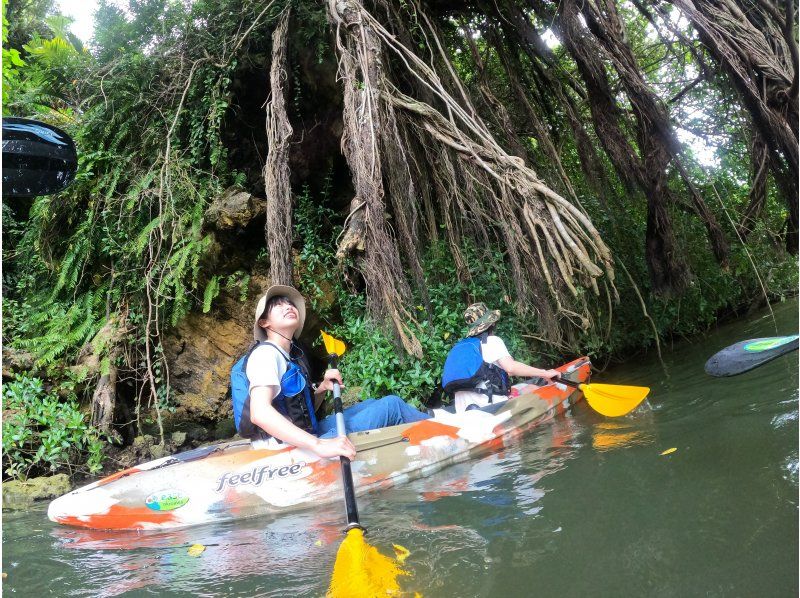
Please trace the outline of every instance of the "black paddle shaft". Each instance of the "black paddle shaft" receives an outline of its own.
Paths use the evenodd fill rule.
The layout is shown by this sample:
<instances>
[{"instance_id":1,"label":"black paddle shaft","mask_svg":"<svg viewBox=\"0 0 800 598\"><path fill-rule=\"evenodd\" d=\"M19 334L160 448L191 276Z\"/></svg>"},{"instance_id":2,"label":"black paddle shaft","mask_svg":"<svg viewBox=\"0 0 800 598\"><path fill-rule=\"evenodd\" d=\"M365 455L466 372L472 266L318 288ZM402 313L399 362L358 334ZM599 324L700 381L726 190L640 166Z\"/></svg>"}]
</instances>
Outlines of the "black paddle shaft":
<instances>
[{"instance_id":1,"label":"black paddle shaft","mask_svg":"<svg viewBox=\"0 0 800 598\"><path fill-rule=\"evenodd\" d=\"M346 512L347 520L347 526L345 531L355 528L364 528L360 525L350 460L346 457L340 455L340 460ZM333 382L334 410L337 423L337 435L342 436L346 436L346 431L344 421L340 387L338 383ZM334 354L328 354L328 365L331 370L337 367L338 355Z\"/></svg>"}]
</instances>

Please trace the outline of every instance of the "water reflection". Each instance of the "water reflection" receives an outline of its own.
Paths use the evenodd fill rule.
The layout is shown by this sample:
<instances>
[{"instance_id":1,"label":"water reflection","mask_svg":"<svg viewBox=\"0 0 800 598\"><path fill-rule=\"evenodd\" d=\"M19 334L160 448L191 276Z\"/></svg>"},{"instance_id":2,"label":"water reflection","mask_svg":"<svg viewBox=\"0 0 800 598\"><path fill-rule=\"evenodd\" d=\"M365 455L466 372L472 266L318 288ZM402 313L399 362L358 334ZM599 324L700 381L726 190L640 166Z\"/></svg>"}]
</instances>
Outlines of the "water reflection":
<instances>
[{"instance_id":1,"label":"water reflection","mask_svg":"<svg viewBox=\"0 0 800 598\"><path fill-rule=\"evenodd\" d=\"M227 583L235 583L239 595L266 592L271 588L291 589L298 594L323 592L341 537L341 516L326 509L318 513L312 512L286 516L272 520L261 518L231 523L195 527L164 532L112 532L58 527L51 530L57 560L70 567L84 580L83 589L69 595L88 593L93 595L116 596L145 588L160 595L193 589L200 593L212 587L222 588ZM190 556L187 551L192 544L205 545L205 551L198 557Z\"/></svg>"},{"instance_id":2,"label":"water reflection","mask_svg":"<svg viewBox=\"0 0 800 598\"><path fill-rule=\"evenodd\" d=\"M316 511L288 515L272 520L263 518L160 532L114 532L56 527L49 531L56 561L73 572L63 577L82 580L79 586L62 588L62 595L118 596L151 593L162 595L193 593L200 595L321 595L324 591L341 537L341 514L335 504ZM373 494L362 498L362 518L370 528L370 541L387 553L396 542L413 550L407 563L414 576L403 584L409 589L435 594L438 589L449 595L485 594L491 588L485 573L495 565L488 546L504 535L517 519L535 517L542 509L542 500L548 491L546 477L563 469L581 445L576 440L582 429L570 416L554 420L497 452L455 466L388 493ZM207 549L198 557L189 556L187 549L193 544L203 544ZM519 554L531 556L529 549Z\"/></svg>"},{"instance_id":3,"label":"water reflection","mask_svg":"<svg viewBox=\"0 0 800 598\"><path fill-rule=\"evenodd\" d=\"M592 446L595 450L602 451L606 451L618 449L624 449L636 445L642 445L649 444L653 442L652 436L642 429L637 421L625 420L618 421L612 420L596 423L592 431Z\"/></svg>"}]
</instances>

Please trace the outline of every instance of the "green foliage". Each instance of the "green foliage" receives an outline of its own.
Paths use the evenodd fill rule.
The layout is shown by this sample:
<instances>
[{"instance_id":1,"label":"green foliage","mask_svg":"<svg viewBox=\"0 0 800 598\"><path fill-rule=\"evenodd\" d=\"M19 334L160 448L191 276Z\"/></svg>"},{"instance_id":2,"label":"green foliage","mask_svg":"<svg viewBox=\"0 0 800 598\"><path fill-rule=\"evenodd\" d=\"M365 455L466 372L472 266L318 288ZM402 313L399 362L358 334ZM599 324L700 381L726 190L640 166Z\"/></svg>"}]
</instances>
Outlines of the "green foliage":
<instances>
[{"instance_id":1,"label":"green foliage","mask_svg":"<svg viewBox=\"0 0 800 598\"><path fill-rule=\"evenodd\" d=\"M318 197L313 197L309 186L305 184L294 212L294 236L302 243L300 251L300 287L310 303L311 308L326 315L329 310L331 289L342 282L337 282L336 272L339 267L336 260L334 239L338 236L341 230L341 224L334 224L337 220L336 214L330 207L331 175L330 170L324 180Z\"/></svg>"},{"instance_id":2,"label":"green foliage","mask_svg":"<svg viewBox=\"0 0 800 598\"><path fill-rule=\"evenodd\" d=\"M21 68L25 66L25 62L21 58L19 49L8 47L9 41L9 22L6 15L7 11L8 0L2 0L2 81L3 85L2 96L2 101L4 106L8 104L11 100L11 90L14 89L19 85L20 73Z\"/></svg>"},{"instance_id":3,"label":"green foliage","mask_svg":"<svg viewBox=\"0 0 800 598\"><path fill-rule=\"evenodd\" d=\"M78 48L68 30L71 19L57 14L43 15L25 32L18 30L13 41L9 33L10 24L6 17L8 0L3 1L3 115L30 116L38 114L63 125L72 121L76 100L74 92L75 84L85 66L91 62L91 56ZM23 15L14 14L15 21L24 20L25 14L23 10ZM25 35L26 39L22 44L19 35Z\"/></svg>"},{"instance_id":4,"label":"green foliage","mask_svg":"<svg viewBox=\"0 0 800 598\"><path fill-rule=\"evenodd\" d=\"M249 283L251 279L251 275L241 270L238 270L224 278L224 288L230 292L238 291L238 298L240 302L245 302L248 298L248 293Z\"/></svg>"},{"instance_id":5,"label":"green foliage","mask_svg":"<svg viewBox=\"0 0 800 598\"><path fill-rule=\"evenodd\" d=\"M160 340L163 332L193 310L209 312L224 289L246 302L251 274L266 266L267 249L250 246L246 262L223 263L203 217L210 201L232 184L242 186L259 179L260 165L245 159L248 131L230 126L246 109L242 100L268 68L272 24L287 2L277 2L256 22L266 5L254 0L133 1L127 11L100 0L91 55L65 31L67 22L54 13L52 0L4 0L3 41L3 114L37 115L67 127L79 147L79 169L74 185L56 198L41 197L26 205L3 205L3 331L6 344L30 352L58 383L83 347L115 313L128 313L125 364L138 383L146 379L141 357L147 347L153 359L151 377L160 407L171 409ZM580 93L581 78L564 47L553 47L548 77L561 80L560 91L571 96L606 178L595 182L585 172L571 121L529 57L520 51L508 73L491 35L502 35L486 15L446 18L435 15L463 86L502 145L508 142L492 108L481 101L481 80L461 26L468 21L485 69L486 85L506 108L529 162L548 185L568 196L544 142L516 94L515 82L528 91L535 111L551 137L578 198L615 255L620 303L610 305L581 288L593 326L569 339L569 347L547 347L533 341L539 323L518 316L502 244L479 248L465 240L462 250L470 267L470 280L459 280L448 247L437 241L422 251L428 298L416 290L409 306L409 325L423 347L421 361L407 356L388 329L368 318L361 281L351 263L339 264L335 254L349 188L336 188L332 165L323 181L301 180L294 214L299 284L311 307L350 348L341 365L350 387L361 387L363 397L397 393L417 405L438 383L446 353L466 331L461 315L468 302L483 301L504 313L497 330L516 359L542 367L557 365L569 350L597 357L620 356L653 344L653 332L620 265L624 263L639 286L660 338L705 330L725 309L750 302L761 293L755 267L773 296L797 286L796 263L778 248L786 210L770 181L765 215L749 239L748 251L734 243L729 270L722 270L711 257L705 232L695 215L674 209L675 232L695 278L684 297L670 301L652 296L644 253L647 201L621 184L592 129L588 103ZM710 78L685 89L697 75L696 57L683 51L672 63L649 25L633 7L620 5L632 49L662 99L686 93L669 107L674 120L715 141L717 165L707 173L687 160L687 168L731 240L732 224L747 204L750 172L746 121L731 91ZM315 67L334 60L328 21L321 3L293 2L292 44L296 47L290 77L291 118L300 137L318 124L336 130L329 106L320 106ZM29 412L64 405L27 378L7 390ZM397 9L422 57L435 56L413 3L401 2ZM50 466L45 449L40 459L8 444L18 474ZM11 419L19 437L42 433L33 415ZM683 202L683 184L674 172L671 182ZM84 457L95 454L86 440L80 450ZM623 112L631 107L620 90ZM676 24L692 37L690 24ZM612 86L620 83L609 65ZM622 128L634 143L635 130ZM550 25L531 19L541 31Z\"/></svg>"},{"instance_id":6,"label":"green foliage","mask_svg":"<svg viewBox=\"0 0 800 598\"><path fill-rule=\"evenodd\" d=\"M214 275L209 281L205 288L203 300L203 305L202 309L203 313L208 313L211 308L211 301L218 296L220 291L219 276Z\"/></svg>"},{"instance_id":7,"label":"green foliage","mask_svg":"<svg viewBox=\"0 0 800 598\"><path fill-rule=\"evenodd\" d=\"M4 245L4 337L7 344L34 354L37 364L58 382L81 349L115 313L129 313L124 367L154 384L160 406L169 407L160 331L180 321L193 307L209 309L223 282L245 296L249 274L224 279L202 272L213 239L203 228L207 203L231 182L221 133L236 59L208 60L228 48L222 41L239 33L238 24L258 8L254 3L239 3L238 11L222 11L213 26L228 26L228 31L209 38L192 11L210 8L201 1L192 6L157 0L136 5L133 21L114 7L103 3L98 14L95 57L76 49L65 29L69 22L48 10L22 36L20 73L8 72L12 84L3 86L10 94L4 110L26 115L45 111L62 119L73 119L74 94L81 95L80 121L67 127L79 149L79 168L74 185L57 197L38 197L26 211L4 207L3 230L12 243ZM193 74L179 68L183 59L197 61ZM182 46L185 35L203 37L197 45ZM149 373L143 364L146 347L154 359Z\"/></svg>"},{"instance_id":8,"label":"green foliage","mask_svg":"<svg viewBox=\"0 0 800 598\"><path fill-rule=\"evenodd\" d=\"M2 426L3 464L4 477L19 478L65 471L71 474L84 465L90 474L99 471L102 465L104 443L93 428L87 424L85 415L80 411L74 397L63 401L54 393L45 391L42 380L19 375L15 380L5 383L2 390L4 415Z\"/></svg>"}]
</instances>

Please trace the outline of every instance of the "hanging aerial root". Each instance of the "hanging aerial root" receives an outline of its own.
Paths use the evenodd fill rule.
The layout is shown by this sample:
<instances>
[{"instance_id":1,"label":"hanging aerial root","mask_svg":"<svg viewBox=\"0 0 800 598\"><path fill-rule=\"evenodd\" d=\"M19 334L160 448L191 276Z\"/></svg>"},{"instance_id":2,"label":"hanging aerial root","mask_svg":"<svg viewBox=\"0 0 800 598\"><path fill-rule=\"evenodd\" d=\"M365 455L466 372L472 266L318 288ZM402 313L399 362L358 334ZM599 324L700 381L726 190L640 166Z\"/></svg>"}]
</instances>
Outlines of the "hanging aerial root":
<instances>
[{"instance_id":1,"label":"hanging aerial root","mask_svg":"<svg viewBox=\"0 0 800 598\"><path fill-rule=\"evenodd\" d=\"M290 8L286 7L273 34L272 63L270 70L270 100L266 107L267 115L267 137L269 150L264 168L265 191L267 197L265 235L270 257L270 274L272 284L292 285L292 263L291 256L292 234L292 197L288 156L289 143L293 130L288 120L286 109L284 86L287 78L286 59Z\"/></svg>"},{"instance_id":2,"label":"hanging aerial root","mask_svg":"<svg viewBox=\"0 0 800 598\"><path fill-rule=\"evenodd\" d=\"M362 23L363 9L357 2L331 0L328 5L329 15L337 27L337 50L339 54L339 78L343 81L344 95L342 149L351 170L356 195L363 202L364 218L363 254L357 262L366 284L368 309L375 318L391 322L400 341L407 352L418 357L422 356L421 344L412 331L413 315L403 306L411 304L411 292L404 275L397 241L387 221L383 176L382 151L395 140L386 136L387 115L391 112L382 107L378 90L385 86L380 43L371 27ZM407 246L413 240L413 234L410 223L405 222L403 232Z\"/></svg>"},{"instance_id":3,"label":"hanging aerial root","mask_svg":"<svg viewBox=\"0 0 800 598\"><path fill-rule=\"evenodd\" d=\"M424 213L430 218L430 209L417 209L418 189L426 183L436 194L461 279L469 271L458 250L462 230L470 230L486 243L490 241L503 241L516 295L515 309L535 312L552 327L544 332L552 339L560 338L558 313L585 328L589 320L579 284L599 293L597 278L605 276L613 286L613 257L584 211L546 186L520 156L511 155L500 146L471 103L430 21L414 1L412 7L420 18L420 31L432 50L429 65L404 40L414 39L410 31L391 32L388 28L404 26L390 18L380 20L364 8L361 0L328 0L328 12L336 30L339 71L345 94L343 150L351 169L356 195L364 201L364 252L360 268L364 276L371 312L392 321L406 350L416 352L418 343L411 332L403 305L408 305L410 295L397 246L403 247L404 259L419 285L421 277L416 254L416 214ZM399 239L395 237L386 219L386 193L390 194ZM429 160L412 157L404 140L412 138ZM437 71L450 76L447 85L440 79ZM467 194L463 181L474 183ZM393 61L385 60L384 53L391 54ZM459 166L449 162L451 154Z\"/></svg>"}]
</instances>

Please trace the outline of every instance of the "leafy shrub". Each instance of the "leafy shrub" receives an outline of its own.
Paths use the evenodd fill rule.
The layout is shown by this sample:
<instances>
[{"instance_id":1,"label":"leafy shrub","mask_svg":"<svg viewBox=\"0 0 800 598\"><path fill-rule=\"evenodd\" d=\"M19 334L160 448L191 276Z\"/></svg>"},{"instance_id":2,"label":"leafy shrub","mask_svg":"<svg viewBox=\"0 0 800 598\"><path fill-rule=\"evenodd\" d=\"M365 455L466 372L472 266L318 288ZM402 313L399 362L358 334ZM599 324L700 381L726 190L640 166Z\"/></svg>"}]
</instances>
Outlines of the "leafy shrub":
<instances>
[{"instance_id":1,"label":"leafy shrub","mask_svg":"<svg viewBox=\"0 0 800 598\"><path fill-rule=\"evenodd\" d=\"M40 378L19 376L14 380L3 385L2 393L4 417L2 425L3 467L5 477L20 478L65 470L72 474L84 464L90 473L98 472L102 465L104 443L95 429L86 423L85 418L74 399L64 401L55 394L46 392Z\"/></svg>"}]
</instances>

